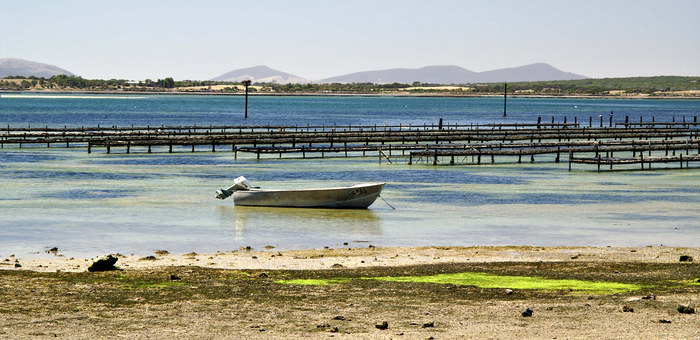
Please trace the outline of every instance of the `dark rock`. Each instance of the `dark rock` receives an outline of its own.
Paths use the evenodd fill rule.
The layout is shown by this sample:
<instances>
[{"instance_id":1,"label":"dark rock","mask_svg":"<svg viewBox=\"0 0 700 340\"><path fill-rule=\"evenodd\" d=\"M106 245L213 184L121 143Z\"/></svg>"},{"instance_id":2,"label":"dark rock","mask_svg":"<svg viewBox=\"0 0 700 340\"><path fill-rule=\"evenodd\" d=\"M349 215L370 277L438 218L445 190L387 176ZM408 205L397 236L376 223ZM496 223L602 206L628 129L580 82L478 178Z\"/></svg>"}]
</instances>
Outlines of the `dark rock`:
<instances>
[{"instance_id":1,"label":"dark rock","mask_svg":"<svg viewBox=\"0 0 700 340\"><path fill-rule=\"evenodd\" d=\"M263 272L264 273L260 273L258 276L258 277L263 278L267 278L270 276L267 273Z\"/></svg>"},{"instance_id":2,"label":"dark rock","mask_svg":"<svg viewBox=\"0 0 700 340\"><path fill-rule=\"evenodd\" d=\"M526 310L521 313L523 317L531 317L533 314L533 310L531 308L527 308Z\"/></svg>"},{"instance_id":3,"label":"dark rock","mask_svg":"<svg viewBox=\"0 0 700 340\"><path fill-rule=\"evenodd\" d=\"M110 254L99 259L94 262L88 267L88 271L91 272L109 271L118 270L118 268L114 265L118 260L118 258Z\"/></svg>"},{"instance_id":4,"label":"dark rock","mask_svg":"<svg viewBox=\"0 0 700 340\"><path fill-rule=\"evenodd\" d=\"M334 333L338 332L339 331L338 327L332 327L329 331L329 332Z\"/></svg>"},{"instance_id":5,"label":"dark rock","mask_svg":"<svg viewBox=\"0 0 700 340\"><path fill-rule=\"evenodd\" d=\"M347 246L348 244L348 242L344 242L343 245Z\"/></svg>"},{"instance_id":6,"label":"dark rock","mask_svg":"<svg viewBox=\"0 0 700 340\"><path fill-rule=\"evenodd\" d=\"M379 324L375 324L376 329L385 330L389 328L388 322L387 321L383 321L383 322Z\"/></svg>"},{"instance_id":7,"label":"dark rock","mask_svg":"<svg viewBox=\"0 0 700 340\"><path fill-rule=\"evenodd\" d=\"M680 313L685 314L694 314L695 312L695 311L694 307L690 304L686 305L680 305L677 307L677 311Z\"/></svg>"},{"instance_id":8,"label":"dark rock","mask_svg":"<svg viewBox=\"0 0 700 340\"><path fill-rule=\"evenodd\" d=\"M661 323L671 323L671 321L669 320L663 319L659 319L658 322Z\"/></svg>"},{"instance_id":9,"label":"dark rock","mask_svg":"<svg viewBox=\"0 0 700 340\"><path fill-rule=\"evenodd\" d=\"M595 298L592 296L588 296L587 298L588 300L592 300Z\"/></svg>"},{"instance_id":10,"label":"dark rock","mask_svg":"<svg viewBox=\"0 0 700 340\"><path fill-rule=\"evenodd\" d=\"M368 249L369 248L375 248L375 246L373 245L369 245Z\"/></svg>"},{"instance_id":11,"label":"dark rock","mask_svg":"<svg viewBox=\"0 0 700 340\"><path fill-rule=\"evenodd\" d=\"M625 312L634 312L634 309L632 307L625 305L624 307L623 305L622 311Z\"/></svg>"},{"instance_id":12,"label":"dark rock","mask_svg":"<svg viewBox=\"0 0 700 340\"><path fill-rule=\"evenodd\" d=\"M315 327L319 328L329 328L330 326L330 324L326 323L322 323L324 324L320 324Z\"/></svg>"},{"instance_id":13,"label":"dark rock","mask_svg":"<svg viewBox=\"0 0 700 340\"><path fill-rule=\"evenodd\" d=\"M336 316L332 319L335 320L346 320L346 317L342 316L343 315L340 315Z\"/></svg>"},{"instance_id":14,"label":"dark rock","mask_svg":"<svg viewBox=\"0 0 700 340\"><path fill-rule=\"evenodd\" d=\"M251 251L253 248L250 246L246 246L245 249L247 251Z\"/></svg>"},{"instance_id":15,"label":"dark rock","mask_svg":"<svg viewBox=\"0 0 700 340\"><path fill-rule=\"evenodd\" d=\"M23 266L19 263L15 263L14 266L15 268L19 268Z\"/></svg>"},{"instance_id":16,"label":"dark rock","mask_svg":"<svg viewBox=\"0 0 700 340\"><path fill-rule=\"evenodd\" d=\"M148 255L150 256L143 257L138 260L146 261L149 261L158 260L158 258L152 255Z\"/></svg>"},{"instance_id":17,"label":"dark rock","mask_svg":"<svg viewBox=\"0 0 700 340\"><path fill-rule=\"evenodd\" d=\"M338 263L333 264L331 267L334 268L344 268L344 266Z\"/></svg>"},{"instance_id":18,"label":"dark rock","mask_svg":"<svg viewBox=\"0 0 700 340\"><path fill-rule=\"evenodd\" d=\"M177 281L182 279L178 276L176 275L170 275L170 280L173 281Z\"/></svg>"},{"instance_id":19,"label":"dark rock","mask_svg":"<svg viewBox=\"0 0 700 340\"><path fill-rule=\"evenodd\" d=\"M422 328L430 328L434 327L434 322L427 322L422 324Z\"/></svg>"},{"instance_id":20,"label":"dark rock","mask_svg":"<svg viewBox=\"0 0 700 340\"><path fill-rule=\"evenodd\" d=\"M693 257L688 255L682 255L679 257L679 261L682 262L691 262L693 261Z\"/></svg>"},{"instance_id":21,"label":"dark rock","mask_svg":"<svg viewBox=\"0 0 700 340\"><path fill-rule=\"evenodd\" d=\"M46 252L58 253L56 252L58 252L58 248L57 247L53 247L51 248Z\"/></svg>"}]
</instances>

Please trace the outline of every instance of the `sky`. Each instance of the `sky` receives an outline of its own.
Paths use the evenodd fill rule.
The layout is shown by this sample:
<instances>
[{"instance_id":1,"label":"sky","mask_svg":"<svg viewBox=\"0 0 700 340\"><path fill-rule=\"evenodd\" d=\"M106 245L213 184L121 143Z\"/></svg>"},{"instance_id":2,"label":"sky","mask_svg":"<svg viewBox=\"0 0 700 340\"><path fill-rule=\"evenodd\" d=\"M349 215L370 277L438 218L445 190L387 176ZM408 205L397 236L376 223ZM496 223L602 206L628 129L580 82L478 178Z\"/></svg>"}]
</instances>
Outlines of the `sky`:
<instances>
[{"instance_id":1,"label":"sky","mask_svg":"<svg viewBox=\"0 0 700 340\"><path fill-rule=\"evenodd\" d=\"M596 78L665 75L700 76L700 0L646 0L458 1L423 0L375 1L356 0L216 1L169 0L71 1L0 0L0 58L17 58L55 65L88 79L155 79L172 77L176 80L206 80L236 69L262 65L313 80L362 71L396 68L416 68L432 65L456 65L478 72L543 62L565 71Z\"/></svg>"}]
</instances>

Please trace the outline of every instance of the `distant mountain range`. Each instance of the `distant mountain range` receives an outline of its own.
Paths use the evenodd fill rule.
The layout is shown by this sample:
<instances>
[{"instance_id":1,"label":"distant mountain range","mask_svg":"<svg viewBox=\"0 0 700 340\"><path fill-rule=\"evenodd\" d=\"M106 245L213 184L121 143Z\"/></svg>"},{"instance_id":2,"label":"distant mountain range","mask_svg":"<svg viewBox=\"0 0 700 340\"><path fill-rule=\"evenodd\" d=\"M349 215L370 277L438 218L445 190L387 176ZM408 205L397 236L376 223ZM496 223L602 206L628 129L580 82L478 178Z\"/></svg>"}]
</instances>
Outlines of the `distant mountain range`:
<instances>
[{"instance_id":1,"label":"distant mountain range","mask_svg":"<svg viewBox=\"0 0 700 340\"><path fill-rule=\"evenodd\" d=\"M312 80L273 69L266 66L257 66L235 70L210 79L214 81L240 81L248 79L260 83L275 83L279 84L294 83L364 83L387 84L396 82L409 84L416 82L435 84L456 84L535 81L586 79L588 77L568 72L562 71L546 63L538 63L512 68L505 68L482 72L474 72L458 66L430 66L414 69L401 68L359 72L317 80ZM1 58L0 63L0 79L9 76L32 76L48 78L55 75L64 74L72 76L74 74L64 69L52 65L14 58Z\"/></svg>"},{"instance_id":2,"label":"distant mountain range","mask_svg":"<svg viewBox=\"0 0 700 340\"><path fill-rule=\"evenodd\" d=\"M255 82L284 84L289 83L310 83L311 81L298 76L272 69L266 66L256 66L253 67L235 70L216 77L210 80L217 81L231 81L238 82L244 80L251 80Z\"/></svg>"},{"instance_id":3,"label":"distant mountain range","mask_svg":"<svg viewBox=\"0 0 700 340\"><path fill-rule=\"evenodd\" d=\"M364 83L387 84L396 82L409 84L416 82L435 84L453 84L536 81L585 79L589 77L560 70L546 63L538 63L517 67L500 69L482 72L471 71L458 66L428 66L416 69L408 69L402 68L382 70L359 72L313 81L308 80L301 77L275 70L265 66L260 66L232 71L211 80L239 81L249 79L255 82L269 82L282 84L287 83Z\"/></svg>"},{"instance_id":4,"label":"distant mountain range","mask_svg":"<svg viewBox=\"0 0 700 340\"><path fill-rule=\"evenodd\" d=\"M73 77L74 74L64 69L51 65L21 59L9 58L0 58L0 79L9 76L22 76L27 77L31 76L49 78L55 75L65 74Z\"/></svg>"}]
</instances>

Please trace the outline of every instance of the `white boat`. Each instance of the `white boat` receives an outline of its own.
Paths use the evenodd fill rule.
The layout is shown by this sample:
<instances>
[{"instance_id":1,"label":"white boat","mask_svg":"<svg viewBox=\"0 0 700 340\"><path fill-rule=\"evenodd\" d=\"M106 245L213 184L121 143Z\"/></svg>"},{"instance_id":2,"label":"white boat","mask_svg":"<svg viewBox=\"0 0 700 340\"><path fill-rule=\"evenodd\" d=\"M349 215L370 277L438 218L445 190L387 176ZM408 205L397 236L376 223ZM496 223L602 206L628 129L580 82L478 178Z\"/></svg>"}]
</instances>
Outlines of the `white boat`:
<instances>
[{"instance_id":1,"label":"white boat","mask_svg":"<svg viewBox=\"0 0 700 340\"><path fill-rule=\"evenodd\" d=\"M223 199L233 195L234 204L240 206L296 207L301 208L331 208L362 209L367 208L378 198L385 183L366 183L343 187L279 190L268 190L252 187L246 179L242 176L234 180L234 185L228 188L217 190L216 198Z\"/></svg>"}]
</instances>

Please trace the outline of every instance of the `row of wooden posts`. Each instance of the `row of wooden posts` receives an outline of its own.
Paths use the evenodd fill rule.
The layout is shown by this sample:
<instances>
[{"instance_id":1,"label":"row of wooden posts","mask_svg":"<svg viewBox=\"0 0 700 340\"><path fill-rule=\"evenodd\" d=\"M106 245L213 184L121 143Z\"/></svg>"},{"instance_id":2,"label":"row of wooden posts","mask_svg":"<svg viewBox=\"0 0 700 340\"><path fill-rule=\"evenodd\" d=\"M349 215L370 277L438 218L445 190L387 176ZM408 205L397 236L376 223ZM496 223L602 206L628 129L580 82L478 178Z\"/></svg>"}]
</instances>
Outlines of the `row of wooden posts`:
<instances>
[{"instance_id":1,"label":"row of wooden posts","mask_svg":"<svg viewBox=\"0 0 700 340\"><path fill-rule=\"evenodd\" d=\"M7 127L6 131L0 131L0 147L38 144L83 147L90 153L96 148L104 148L106 153L112 153L115 147L122 148L128 154L145 148L148 153L161 151L166 146L169 153L186 148L192 153L210 145L212 153L227 145L237 158L238 152L254 153L258 159L265 154L308 157L317 156L341 155L346 157L370 154L389 161L408 154L407 163L412 164L423 161L437 165L463 163L481 164L481 157L489 157L495 163L495 156L517 156L517 163L529 155L531 163L537 155L553 154L555 162L559 162L562 155L569 155L570 168L572 163L604 165L645 164L675 162L685 163L696 162L700 153L700 140L697 117L690 120L683 117L681 121L657 122L653 117L651 122L631 122L627 119L612 126L594 127L590 117L588 126L582 126L576 117L573 122L543 123L541 118L534 124L442 124L409 125L285 126L250 126L104 127ZM613 153L632 153L631 157L614 157ZM449 163L442 162L443 158L449 158Z\"/></svg>"}]
</instances>

